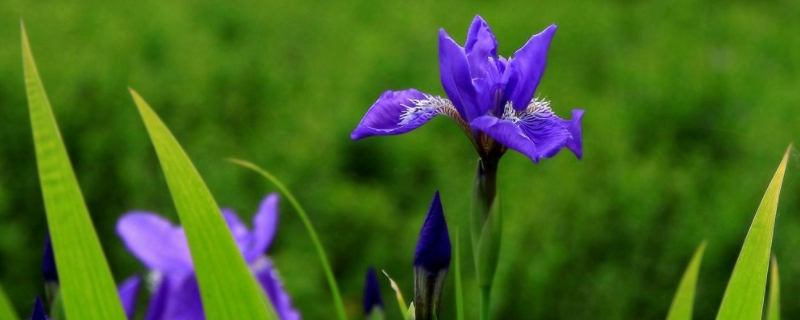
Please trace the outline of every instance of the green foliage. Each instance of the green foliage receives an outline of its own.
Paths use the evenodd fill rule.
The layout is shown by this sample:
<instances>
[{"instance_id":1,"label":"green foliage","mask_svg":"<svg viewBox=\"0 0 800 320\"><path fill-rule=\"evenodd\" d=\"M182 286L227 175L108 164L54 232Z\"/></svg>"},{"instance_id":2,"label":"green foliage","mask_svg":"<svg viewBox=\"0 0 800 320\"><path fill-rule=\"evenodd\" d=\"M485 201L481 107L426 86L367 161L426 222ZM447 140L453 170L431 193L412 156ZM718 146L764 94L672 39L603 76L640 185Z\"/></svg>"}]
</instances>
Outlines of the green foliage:
<instances>
[{"instance_id":1,"label":"green foliage","mask_svg":"<svg viewBox=\"0 0 800 320\"><path fill-rule=\"evenodd\" d=\"M386 271L382 270L384 274L390 282L390 286L395 293L396 300L400 309L400 313L404 319L410 316L414 316L413 310L407 309L405 300L401 290L397 284L389 275ZM408 312L413 313L409 315ZM413 307L413 301L411 305Z\"/></svg>"},{"instance_id":2,"label":"green foliage","mask_svg":"<svg viewBox=\"0 0 800 320\"><path fill-rule=\"evenodd\" d=\"M693 311L698 275L703 255L708 241L703 241L697 249L685 271L673 300L668 314L666 320L691 320Z\"/></svg>"},{"instance_id":3,"label":"green foliage","mask_svg":"<svg viewBox=\"0 0 800 320\"><path fill-rule=\"evenodd\" d=\"M768 268L770 255L772 248L773 233L779 198L788 160L792 147L790 146L787 150L766 191L757 211L746 237L740 254L733 271L716 319L722 320L739 319L759 319L762 315Z\"/></svg>"},{"instance_id":4,"label":"green foliage","mask_svg":"<svg viewBox=\"0 0 800 320\"><path fill-rule=\"evenodd\" d=\"M113 279L79 187L59 131L58 127L32 55L26 32L23 25L22 30L22 51L28 102L41 187L56 262L58 266L61 291L65 312L72 319L126 319L120 302Z\"/></svg>"},{"instance_id":5,"label":"green foliage","mask_svg":"<svg viewBox=\"0 0 800 320\"><path fill-rule=\"evenodd\" d=\"M777 259L773 254L771 262L770 275L770 284L767 309L765 320L780 320L780 282L778 266Z\"/></svg>"},{"instance_id":6,"label":"green foliage","mask_svg":"<svg viewBox=\"0 0 800 320\"><path fill-rule=\"evenodd\" d=\"M460 229L456 228L455 235L454 240L455 238L454 254L453 258L454 264L454 274L455 290L454 295L455 299L456 319L459 320L463 320L464 318L463 286L462 282L461 273L461 268L460 249L459 245L460 239L459 234L459 230Z\"/></svg>"},{"instance_id":7,"label":"green foliage","mask_svg":"<svg viewBox=\"0 0 800 320\"><path fill-rule=\"evenodd\" d=\"M251 163L233 158L231 162L252 170L265 178L275 185L292 205L303 222L316 250L319 259L325 272L326 277L335 303L338 319L345 320L346 316L338 285L334 276L327 258L325 252L324 248L307 214L292 193L286 188L284 184L273 175L267 171Z\"/></svg>"},{"instance_id":8,"label":"green foliage","mask_svg":"<svg viewBox=\"0 0 800 320\"><path fill-rule=\"evenodd\" d=\"M0 286L0 319L19 319L13 307L10 303L9 299L2 286Z\"/></svg>"},{"instance_id":9,"label":"green foliage","mask_svg":"<svg viewBox=\"0 0 800 320\"><path fill-rule=\"evenodd\" d=\"M219 207L189 158L173 135L153 110L132 88L131 93L144 122L159 159L190 247L191 254L200 288L204 311L207 319L277 319L270 303L243 258L220 212Z\"/></svg>"}]
</instances>

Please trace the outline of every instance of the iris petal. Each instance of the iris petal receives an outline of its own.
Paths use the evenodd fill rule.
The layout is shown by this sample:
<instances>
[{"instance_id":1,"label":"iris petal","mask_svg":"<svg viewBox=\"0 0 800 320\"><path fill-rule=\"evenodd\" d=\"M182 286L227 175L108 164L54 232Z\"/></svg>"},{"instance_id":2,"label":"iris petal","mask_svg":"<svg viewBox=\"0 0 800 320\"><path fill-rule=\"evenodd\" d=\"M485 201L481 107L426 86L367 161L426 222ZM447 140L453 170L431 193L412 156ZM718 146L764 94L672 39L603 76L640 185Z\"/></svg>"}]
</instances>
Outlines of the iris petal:
<instances>
[{"instance_id":1,"label":"iris petal","mask_svg":"<svg viewBox=\"0 0 800 320\"><path fill-rule=\"evenodd\" d=\"M549 46L557 28L554 24L541 32L531 37L527 43L514 54L507 67L505 77L509 79L506 87L507 101L511 101L515 110L523 110L527 107L533 96L543 75L545 68Z\"/></svg>"},{"instance_id":2,"label":"iris petal","mask_svg":"<svg viewBox=\"0 0 800 320\"><path fill-rule=\"evenodd\" d=\"M254 267L257 279L267 294L276 312L281 320L299 320L301 315L293 308L290 297L285 291L278 275L269 259L263 257Z\"/></svg>"},{"instance_id":3,"label":"iris petal","mask_svg":"<svg viewBox=\"0 0 800 320\"><path fill-rule=\"evenodd\" d=\"M356 140L375 135L392 135L401 134L413 130L425 123L439 112L434 108L417 108L420 110L409 110L415 106L411 100L425 100L427 96L415 89L408 89L400 91L387 91L382 94L376 102L372 105L356 128L351 134L351 139Z\"/></svg>"},{"instance_id":4,"label":"iris petal","mask_svg":"<svg viewBox=\"0 0 800 320\"><path fill-rule=\"evenodd\" d=\"M116 231L128 249L151 270L157 270L166 273L172 272L187 273L193 272L193 266L187 241L183 229L175 226L169 221L155 214L147 212L132 212L126 214L117 221Z\"/></svg>"},{"instance_id":5,"label":"iris petal","mask_svg":"<svg viewBox=\"0 0 800 320\"><path fill-rule=\"evenodd\" d=\"M539 159L536 145L526 135L521 128L511 121L505 120L492 116L484 116L476 119L470 123L472 127L482 131L500 143L509 148L517 151L528 157L534 162L538 162Z\"/></svg>"},{"instance_id":6,"label":"iris petal","mask_svg":"<svg viewBox=\"0 0 800 320\"><path fill-rule=\"evenodd\" d=\"M278 211L278 205L279 195L272 193L262 200L257 213L253 218L252 244L244 253L246 259L250 264L266 252L272 242L277 230L279 216Z\"/></svg>"},{"instance_id":7,"label":"iris petal","mask_svg":"<svg viewBox=\"0 0 800 320\"><path fill-rule=\"evenodd\" d=\"M571 136L566 143L566 147L576 155L578 159L582 159L582 135L581 122L584 111L580 109L576 109L572 111L572 119L567 121L563 121L562 125L568 130Z\"/></svg>"},{"instance_id":8,"label":"iris petal","mask_svg":"<svg viewBox=\"0 0 800 320\"><path fill-rule=\"evenodd\" d=\"M470 67L464 49L457 44L443 29L440 29L439 36L439 55L441 83L445 92L462 118L468 122L478 116L480 111L476 103L476 94L472 79L470 72Z\"/></svg>"},{"instance_id":9,"label":"iris petal","mask_svg":"<svg viewBox=\"0 0 800 320\"><path fill-rule=\"evenodd\" d=\"M136 305L137 297L141 283L141 279L138 275L134 275L121 283L118 288L118 293L125 313L128 319L133 319L134 313L136 309Z\"/></svg>"},{"instance_id":10,"label":"iris petal","mask_svg":"<svg viewBox=\"0 0 800 320\"><path fill-rule=\"evenodd\" d=\"M516 123L533 143L536 147L536 154L537 158L549 158L557 154L563 148L570 137L570 133L563 124L566 121L549 112L542 114L532 114L524 116Z\"/></svg>"}]
</instances>

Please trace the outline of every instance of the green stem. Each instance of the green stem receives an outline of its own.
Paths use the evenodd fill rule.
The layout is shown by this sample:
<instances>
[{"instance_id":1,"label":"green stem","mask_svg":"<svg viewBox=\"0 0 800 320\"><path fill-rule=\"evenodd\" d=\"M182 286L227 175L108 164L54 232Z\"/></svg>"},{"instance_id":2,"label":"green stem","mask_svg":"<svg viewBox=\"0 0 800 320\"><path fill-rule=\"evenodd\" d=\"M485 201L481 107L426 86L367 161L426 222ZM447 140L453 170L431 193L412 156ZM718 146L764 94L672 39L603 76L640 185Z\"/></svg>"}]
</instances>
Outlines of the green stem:
<instances>
[{"instance_id":1,"label":"green stem","mask_svg":"<svg viewBox=\"0 0 800 320\"><path fill-rule=\"evenodd\" d=\"M491 287L487 286L483 287L481 287L481 302L480 306L481 312L481 320L487 320L489 319L490 303L490 297Z\"/></svg>"},{"instance_id":2,"label":"green stem","mask_svg":"<svg viewBox=\"0 0 800 320\"><path fill-rule=\"evenodd\" d=\"M337 311L338 319L343 320L347 319L340 293L331 268L324 251L322 244L317 235L305 211L290 191L274 176L270 173L254 164L249 162L237 159L227 159L231 162L252 170L260 174L275 185L279 191L283 194L296 210L307 230L316 250L324 270L334 301Z\"/></svg>"}]
</instances>

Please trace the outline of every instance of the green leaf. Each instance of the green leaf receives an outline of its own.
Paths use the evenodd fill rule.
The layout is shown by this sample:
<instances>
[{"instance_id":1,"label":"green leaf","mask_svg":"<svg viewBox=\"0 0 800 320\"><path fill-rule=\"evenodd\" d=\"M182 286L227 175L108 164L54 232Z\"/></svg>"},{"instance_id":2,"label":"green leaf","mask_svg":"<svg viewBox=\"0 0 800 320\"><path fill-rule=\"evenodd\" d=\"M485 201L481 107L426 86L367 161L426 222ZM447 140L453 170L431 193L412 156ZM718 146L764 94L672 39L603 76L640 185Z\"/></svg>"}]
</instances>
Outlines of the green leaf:
<instances>
[{"instance_id":1,"label":"green leaf","mask_svg":"<svg viewBox=\"0 0 800 320\"><path fill-rule=\"evenodd\" d=\"M766 320L780 320L780 285L778 265L776 257L773 254L772 259L770 275L770 288L768 301Z\"/></svg>"},{"instance_id":2,"label":"green leaf","mask_svg":"<svg viewBox=\"0 0 800 320\"><path fill-rule=\"evenodd\" d=\"M400 309L401 314L405 319L407 315L406 303L403 296L402 292L397 284L388 274L385 270L382 270L383 274L387 277L390 282L391 289L392 288L395 292L397 301Z\"/></svg>"},{"instance_id":3,"label":"green leaf","mask_svg":"<svg viewBox=\"0 0 800 320\"><path fill-rule=\"evenodd\" d=\"M460 263L459 233L459 229L456 227L455 238L455 254L454 258L455 262L454 270L455 284L455 299L457 320L464 320L464 312L463 308L464 304L463 299L463 292Z\"/></svg>"},{"instance_id":4,"label":"green leaf","mask_svg":"<svg viewBox=\"0 0 800 320\"><path fill-rule=\"evenodd\" d=\"M37 162L48 225L51 236L55 259L58 267L61 288L66 314L72 319L125 319L125 315L116 290L116 286L95 231L64 145L54 116L34 61L25 29L22 25L22 50L25 80Z\"/></svg>"},{"instance_id":5,"label":"green leaf","mask_svg":"<svg viewBox=\"0 0 800 320\"><path fill-rule=\"evenodd\" d=\"M9 300L7 295L0 285L0 319L19 319Z\"/></svg>"},{"instance_id":6,"label":"green leaf","mask_svg":"<svg viewBox=\"0 0 800 320\"><path fill-rule=\"evenodd\" d=\"M207 319L275 319L271 304L258 284L239 250L215 201L200 175L182 148L166 126L152 109L132 88L131 93L152 141L164 172L181 223L185 230L201 293L203 307Z\"/></svg>"},{"instance_id":7,"label":"green leaf","mask_svg":"<svg viewBox=\"0 0 800 320\"><path fill-rule=\"evenodd\" d=\"M759 206L735 266L718 312L717 319L723 320L742 319L760 319L762 315L767 274L777 208L779 196L791 147L791 145L787 150L765 193Z\"/></svg>"},{"instance_id":8,"label":"green leaf","mask_svg":"<svg viewBox=\"0 0 800 320\"><path fill-rule=\"evenodd\" d=\"M692 319L693 304L695 296L697 279L703 255L707 242L703 241L697 249L684 273L667 316L667 320L688 320Z\"/></svg>"},{"instance_id":9,"label":"green leaf","mask_svg":"<svg viewBox=\"0 0 800 320\"><path fill-rule=\"evenodd\" d=\"M250 162L237 159L228 159L233 163L252 170L261 175L275 185L293 206L303 222L316 250L328 282L337 312L338 319L342 320L346 320L346 315L340 292L331 268L326 256L324 248L312 224L305 211L293 195L284 184L273 175L267 171Z\"/></svg>"}]
</instances>

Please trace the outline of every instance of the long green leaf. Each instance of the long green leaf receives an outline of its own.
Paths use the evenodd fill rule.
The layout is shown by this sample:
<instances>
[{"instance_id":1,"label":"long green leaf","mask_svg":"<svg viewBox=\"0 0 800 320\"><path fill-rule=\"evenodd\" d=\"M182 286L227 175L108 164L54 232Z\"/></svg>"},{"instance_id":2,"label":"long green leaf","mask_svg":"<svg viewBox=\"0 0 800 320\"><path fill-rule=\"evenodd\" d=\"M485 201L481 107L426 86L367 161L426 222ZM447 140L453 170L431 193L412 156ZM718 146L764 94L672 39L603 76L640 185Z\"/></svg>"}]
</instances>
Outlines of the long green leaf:
<instances>
[{"instance_id":1,"label":"long green leaf","mask_svg":"<svg viewBox=\"0 0 800 320\"><path fill-rule=\"evenodd\" d=\"M205 314L208 319L274 319L271 305L244 260L213 197L189 158L166 126L152 109L132 88L131 93L147 129L161 164L181 222L185 230L200 289Z\"/></svg>"},{"instance_id":2,"label":"long green leaf","mask_svg":"<svg viewBox=\"0 0 800 320\"><path fill-rule=\"evenodd\" d=\"M0 285L0 319L19 319L5 292Z\"/></svg>"},{"instance_id":3,"label":"long green leaf","mask_svg":"<svg viewBox=\"0 0 800 320\"><path fill-rule=\"evenodd\" d=\"M766 319L769 320L780 320L780 285L778 265L776 257L773 254L772 258L770 275L770 287L767 310Z\"/></svg>"},{"instance_id":4,"label":"long green leaf","mask_svg":"<svg viewBox=\"0 0 800 320\"><path fill-rule=\"evenodd\" d=\"M459 230L457 227L455 234L455 253L454 257L455 263L454 269L455 285L455 296L456 312L457 320L464 320L464 313L463 290L462 285L460 252L459 243Z\"/></svg>"},{"instance_id":5,"label":"long green leaf","mask_svg":"<svg viewBox=\"0 0 800 320\"><path fill-rule=\"evenodd\" d=\"M792 147L790 146L787 150L765 193L759 206L735 266L718 312L717 319L723 320L742 319L748 320L761 318L766 286L767 273L779 196L789 155Z\"/></svg>"},{"instance_id":6,"label":"long green leaf","mask_svg":"<svg viewBox=\"0 0 800 320\"><path fill-rule=\"evenodd\" d=\"M707 242L703 241L697 249L684 273L671 305L669 312L667 316L667 320L688 320L692 319L693 304L695 296L697 279L703 255Z\"/></svg>"},{"instance_id":7,"label":"long green leaf","mask_svg":"<svg viewBox=\"0 0 800 320\"><path fill-rule=\"evenodd\" d=\"M50 105L34 61L26 32L22 25L22 50L25 80L37 162L48 225L52 241L66 313L71 319L126 319L117 293L114 281L91 220Z\"/></svg>"},{"instance_id":8,"label":"long green leaf","mask_svg":"<svg viewBox=\"0 0 800 320\"><path fill-rule=\"evenodd\" d=\"M331 268L326 256L324 248L316 233L314 228L305 211L293 195L283 183L270 173L254 164L249 162L237 159L228 159L233 163L252 170L261 175L275 185L293 206L304 224L316 250L321 263L333 297L337 313L338 319L342 320L346 320L346 315L340 292Z\"/></svg>"}]
</instances>

